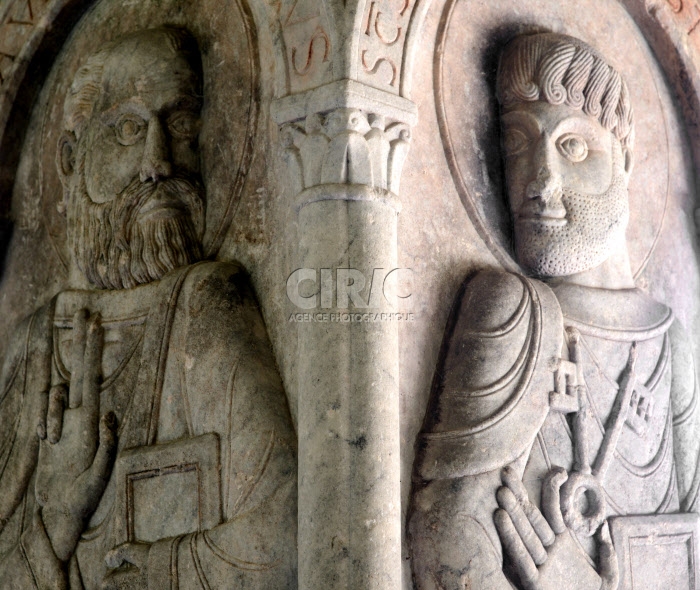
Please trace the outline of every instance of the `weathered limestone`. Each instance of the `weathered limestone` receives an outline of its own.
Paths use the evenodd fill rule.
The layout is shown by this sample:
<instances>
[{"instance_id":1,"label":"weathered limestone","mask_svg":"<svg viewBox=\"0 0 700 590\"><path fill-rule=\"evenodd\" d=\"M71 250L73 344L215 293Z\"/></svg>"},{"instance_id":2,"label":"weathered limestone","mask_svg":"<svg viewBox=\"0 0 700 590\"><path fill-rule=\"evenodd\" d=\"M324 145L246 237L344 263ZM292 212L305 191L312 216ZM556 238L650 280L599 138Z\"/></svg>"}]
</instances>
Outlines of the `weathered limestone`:
<instances>
[{"instance_id":1,"label":"weathered limestone","mask_svg":"<svg viewBox=\"0 0 700 590\"><path fill-rule=\"evenodd\" d=\"M201 263L205 213L198 144L202 95L201 63L195 38L184 29L165 27L138 31L108 44L82 64L67 95L56 161L64 192L58 208L66 214L72 273L70 285L23 323L11 340L2 376L2 477L0 581L5 588L148 588L209 586L293 587L296 583L296 442L286 401L254 296L240 267L212 262Z\"/></svg>"},{"instance_id":2,"label":"weathered limestone","mask_svg":"<svg viewBox=\"0 0 700 590\"><path fill-rule=\"evenodd\" d=\"M418 445L415 491L410 525L415 579L419 588L470 586L508 588L513 582L526 589L637 587L671 586L697 578L693 541L684 547L681 540L697 536L697 504L700 485L700 419L695 370L687 339L671 310L635 289L625 238L629 215L628 180L632 171L634 126L629 90L623 78L596 50L577 39L557 33L518 36L503 49L497 80L507 192L513 221L516 258L529 276L486 272L469 281L455 311ZM672 572L649 569L638 547L652 547L669 561L680 554ZM679 547L668 541L675 527ZM620 570L627 572L620 587Z\"/></svg>"},{"instance_id":3,"label":"weathered limestone","mask_svg":"<svg viewBox=\"0 0 700 590\"><path fill-rule=\"evenodd\" d=\"M299 372L298 427L300 451L299 511L300 587L375 588L399 587L401 576L401 552L398 327L395 322L303 323L299 333ZM277 103L290 177L301 191L294 201L299 220L299 269L314 269L308 277L315 283L306 296L310 312L333 314L352 312L350 306L377 314L395 311L383 288L385 275L397 267L397 219L400 208L397 192L415 115L408 101L387 97L356 82L323 88L311 95ZM299 104L314 109L298 122L288 122ZM345 104L342 108L328 109L328 104ZM343 295L345 287L352 289L350 297ZM305 290L298 282L294 288Z\"/></svg>"},{"instance_id":4,"label":"weathered limestone","mask_svg":"<svg viewBox=\"0 0 700 590\"><path fill-rule=\"evenodd\" d=\"M627 588L634 577L682 589L692 584L685 542L697 536L691 497L696 456L692 384L700 331L700 276L696 239L700 6L695 0L234 0L0 0L0 329L5 384L0 405L0 572L15 586L178 588L389 588L491 586ZM574 47L557 54L532 77L555 80L532 102L528 86L513 104L496 90L499 56L512 40L543 32L573 37L598 50L617 77ZM475 399L465 394L466 384L479 391L504 372L532 378ZM192 38L166 59L157 42L164 27ZM499 394L513 390L525 401L489 422ZM585 487L591 506L583 512L575 500ZM633 106L634 142L623 132ZM535 521L536 535L523 526L523 512ZM538 144L535 128L553 141ZM515 68L515 88L526 70Z\"/></svg>"},{"instance_id":5,"label":"weathered limestone","mask_svg":"<svg viewBox=\"0 0 700 590\"><path fill-rule=\"evenodd\" d=\"M409 58L400 48L409 36L407 26L415 6L405 5L398 16L401 22L388 40L384 35L382 10L374 2L366 6L366 34L360 37L361 50L354 35L334 44L318 27L310 38L308 69L297 68L297 55L292 48L291 89L313 88L309 80L334 70L323 69L330 61L349 79L334 81L274 102L271 109L280 131L294 212L298 215L299 247L295 269L313 269L313 274L298 278L315 277L315 285L304 292L309 311L336 315L356 311L378 314L398 311L382 286L388 273L397 268L397 227L401 176L416 118L415 104L406 99L398 64ZM299 534L299 584L301 588L393 588L401 585L401 513L400 416L397 322L302 323L298 333ZM343 288L350 287L356 295L341 301ZM323 51L324 58L313 71L314 55ZM340 55L335 61L329 58L331 43ZM293 34L286 38L288 46L299 41ZM362 67L350 56L360 51ZM296 281L292 288L306 290Z\"/></svg>"}]
</instances>

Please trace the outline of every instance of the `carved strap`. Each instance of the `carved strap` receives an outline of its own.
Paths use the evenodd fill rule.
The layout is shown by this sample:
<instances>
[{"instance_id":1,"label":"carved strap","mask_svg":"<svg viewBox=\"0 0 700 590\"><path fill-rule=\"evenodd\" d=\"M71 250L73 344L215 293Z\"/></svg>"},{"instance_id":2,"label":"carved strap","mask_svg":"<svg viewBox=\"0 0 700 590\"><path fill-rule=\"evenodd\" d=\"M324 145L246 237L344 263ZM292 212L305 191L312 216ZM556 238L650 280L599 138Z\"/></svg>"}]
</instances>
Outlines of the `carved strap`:
<instances>
[{"instance_id":1,"label":"carved strap","mask_svg":"<svg viewBox=\"0 0 700 590\"><path fill-rule=\"evenodd\" d=\"M124 449L154 444L156 439L163 382L168 353L170 336L179 295L183 284L190 271L196 264L173 271L160 281L156 294L156 301L152 307L145 326L145 333L140 365L134 393L124 419L125 423L122 431L123 445Z\"/></svg>"}]
</instances>

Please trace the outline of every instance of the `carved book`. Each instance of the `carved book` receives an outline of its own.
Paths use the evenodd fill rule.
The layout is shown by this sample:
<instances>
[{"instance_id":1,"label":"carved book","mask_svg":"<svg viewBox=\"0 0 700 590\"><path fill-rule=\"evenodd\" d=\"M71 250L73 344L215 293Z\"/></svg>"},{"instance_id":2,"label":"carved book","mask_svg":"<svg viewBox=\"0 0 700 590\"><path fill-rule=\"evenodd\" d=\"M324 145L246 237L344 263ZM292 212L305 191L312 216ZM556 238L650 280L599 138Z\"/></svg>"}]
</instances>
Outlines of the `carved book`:
<instances>
[{"instance_id":1,"label":"carved book","mask_svg":"<svg viewBox=\"0 0 700 590\"><path fill-rule=\"evenodd\" d=\"M151 543L164 538L172 537L209 529L221 523L221 505L219 459L219 440L217 434L206 434L193 438L129 450L122 453L116 463L117 493L115 527L116 544L139 541Z\"/></svg>"}]
</instances>

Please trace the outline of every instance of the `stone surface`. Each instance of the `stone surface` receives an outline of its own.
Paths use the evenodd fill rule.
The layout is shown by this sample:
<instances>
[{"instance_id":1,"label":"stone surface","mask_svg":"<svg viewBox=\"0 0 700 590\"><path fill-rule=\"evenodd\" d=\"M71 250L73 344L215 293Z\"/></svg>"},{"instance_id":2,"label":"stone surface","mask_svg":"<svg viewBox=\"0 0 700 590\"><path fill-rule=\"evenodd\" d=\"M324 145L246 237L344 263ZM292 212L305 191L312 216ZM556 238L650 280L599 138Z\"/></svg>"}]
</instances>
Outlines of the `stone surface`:
<instances>
[{"instance_id":1,"label":"stone surface","mask_svg":"<svg viewBox=\"0 0 700 590\"><path fill-rule=\"evenodd\" d=\"M202 587L190 574L208 576L215 566L206 540L231 523L232 490L242 489L227 466L226 439L238 423L265 430L274 422L291 452L279 465L296 465L299 487L269 519L292 520L298 496L298 540L293 525L264 523L266 542L284 547L286 564L298 564L300 588L412 588L421 561L407 536L409 508L415 516L412 474L433 380L462 378L459 354L449 361L449 348L460 333L473 344L471 359L493 358L468 375L514 362L513 349L504 339L490 352L461 331L456 318L500 309L488 303L508 294L524 305L521 332L532 323L526 303L532 292L545 302L553 328L547 344L557 357L569 355L556 310L575 310L580 324L619 325L619 306L663 330L674 312L667 342L687 341L669 352L673 376L690 372L700 333L694 170L700 160L700 61L696 7L691 0L491 0L237 0L189 2L178 0L0 0L0 250L4 253L0 284L0 354L10 370L22 365L21 322L38 309L54 309L55 330L36 319L31 339L45 356L46 334L52 333L62 381L70 385L72 334L79 309L102 314L103 372L109 375L133 351L121 375L155 364L138 337L160 319L124 326L116 319L150 317L152 307L134 301L167 301L157 288L167 277L133 287L127 272L102 272L98 256L81 262L106 289L92 287L70 255L67 216L56 209L64 193L56 155L72 150L63 138L65 100L77 72L87 59L123 36L166 25L188 30L196 40L203 79L197 145L173 154L204 201L204 224L194 218L189 234L201 239L201 254L191 242L173 258L175 266L200 258L209 261L188 271L176 301L163 384L161 419L176 431L182 399L202 404L191 431L172 433L147 450L119 451L103 502L119 506L112 516L115 541L151 541L165 537L199 538L208 549L198 553L202 568L178 575L180 588ZM501 49L517 35L543 31L568 34L597 48L626 81L635 120L634 164L628 187L629 219L625 235L635 296L607 293L530 278L548 244L519 237L514 244L533 253L529 271L516 260L503 163L496 72ZM263 351L269 338L273 352L257 355L271 381L263 384L274 417L225 406L231 366L250 325ZM559 537L543 570L562 587L571 587L570 567L583 587L600 576L569 538ZM610 519L611 539L639 537L639 551L617 568L624 583L623 564L636 564L661 530L694 535L692 519L663 517L647 527ZM119 185L120 172L131 167L122 146L99 144L95 138L92 168L95 194ZM639 412L625 422L620 439L655 436L665 405L649 404L644 390L634 401ZM582 342L596 344L614 382L625 370L631 342L615 345L578 327ZM50 469L0 463L0 481L19 485L36 472L42 490L65 488ZM172 554L163 549L110 555L110 565L129 558L159 572ZM564 396L574 365L565 358L556 381L544 364L537 365L547 390ZM635 369L643 373L663 351L661 335L639 344ZM480 545L496 579L503 579L496 525L490 520L492 543ZM40 539L24 546L28 561L50 564L54 548ZM75 559L96 579L109 568L88 554L84 538ZM60 400L76 397L55 389L47 438L56 439ZM144 69L145 54L130 51L120 62L119 75L129 78L129 65ZM263 587L293 587L282 568L240 576L281 576ZM16 430L18 413L6 403L0 438ZM608 178L603 170L576 190L600 194ZM517 449L515 437L482 447L482 455ZM484 486L494 491L475 510L496 510L499 477ZM250 532L216 545L233 556ZM143 394L143 387L107 382L124 396ZM437 497L461 509L451 482ZM592 386L598 376L583 372L587 385L610 396L610 382ZM59 451L44 441L40 455L61 464ZM185 570L197 545L178 543ZM527 415L534 422L549 408L546 398ZM0 554L12 553L14 536L6 529ZM555 397L560 411L572 410L575 397ZM449 553L460 547L444 534L437 545ZM540 506L538 485L525 481L533 505ZM669 544L668 563L684 559L678 545ZM174 374L195 375L198 382L182 387ZM611 235L617 263L623 248L619 235ZM169 121L164 116L159 128L169 146ZM584 529L573 505L567 522ZM601 439L592 428L590 462ZM191 338L198 326L210 327L207 338ZM294 468L270 480L291 482ZM247 587L228 578L216 587ZM143 126L152 147L159 134ZM246 292L241 300L231 295L232 285ZM609 244L598 234L598 256ZM608 219L620 219L620 199ZM231 426L210 421L230 415ZM237 448L261 449L258 443L242 443ZM200 484L218 494L193 492ZM210 451L216 434L221 452ZM663 461L657 477L668 474Z\"/></svg>"},{"instance_id":2,"label":"stone surface","mask_svg":"<svg viewBox=\"0 0 700 590\"><path fill-rule=\"evenodd\" d=\"M166 27L138 31L109 42L82 64L67 92L55 162L64 191L57 208L66 215L70 285L24 321L10 341L2 375L2 545L5 553L0 566L3 587L115 588L210 587L288 587L296 585L296 436L263 321L245 272L236 265L202 261L206 194L200 173L199 130L203 99L201 59L196 39L183 28Z\"/></svg>"},{"instance_id":3,"label":"stone surface","mask_svg":"<svg viewBox=\"0 0 700 590\"><path fill-rule=\"evenodd\" d=\"M513 226L515 258L529 276L483 271L469 281L460 295L449 326L417 449L409 530L415 580L419 588L495 587L550 588L618 588L621 567L627 571L625 586L674 587L697 576L694 555L670 559L676 570L653 569L637 551L625 554L624 526L629 515L651 514L636 535L660 553L668 549L663 534L666 513L696 512L700 477L700 415L697 403L696 374L689 341L670 309L635 288L625 237L629 215L628 187L634 159L634 111L625 79L595 49L575 38L557 33L518 35L501 52L497 80L506 192ZM613 516L619 530L613 546L608 519ZM688 527L689 544L697 542L695 529Z\"/></svg>"}]
</instances>

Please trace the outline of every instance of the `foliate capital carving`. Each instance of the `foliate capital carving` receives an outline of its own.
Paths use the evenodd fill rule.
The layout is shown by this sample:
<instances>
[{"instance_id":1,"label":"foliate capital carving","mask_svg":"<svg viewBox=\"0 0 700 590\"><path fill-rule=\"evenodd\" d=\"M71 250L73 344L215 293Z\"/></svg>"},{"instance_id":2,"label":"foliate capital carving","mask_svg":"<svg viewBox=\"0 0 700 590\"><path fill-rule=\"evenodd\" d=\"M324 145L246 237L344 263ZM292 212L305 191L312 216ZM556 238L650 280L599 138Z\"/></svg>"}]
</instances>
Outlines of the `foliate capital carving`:
<instances>
[{"instance_id":1,"label":"foliate capital carving","mask_svg":"<svg viewBox=\"0 0 700 590\"><path fill-rule=\"evenodd\" d=\"M416 122L415 107L410 101L346 81L342 84L335 84L320 88L302 97L294 96L280 100L273 106L273 115L280 126L280 137L290 174L295 180L298 193L322 185L358 185L398 194L402 169L409 150L412 127Z\"/></svg>"}]
</instances>

